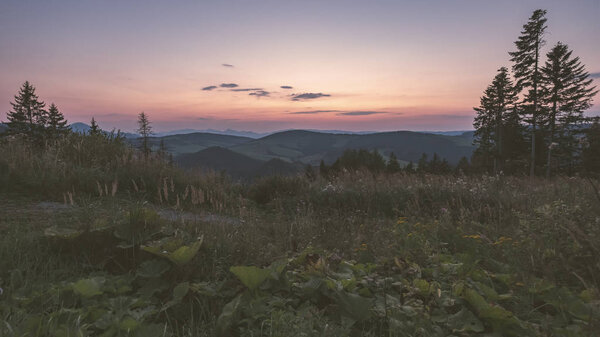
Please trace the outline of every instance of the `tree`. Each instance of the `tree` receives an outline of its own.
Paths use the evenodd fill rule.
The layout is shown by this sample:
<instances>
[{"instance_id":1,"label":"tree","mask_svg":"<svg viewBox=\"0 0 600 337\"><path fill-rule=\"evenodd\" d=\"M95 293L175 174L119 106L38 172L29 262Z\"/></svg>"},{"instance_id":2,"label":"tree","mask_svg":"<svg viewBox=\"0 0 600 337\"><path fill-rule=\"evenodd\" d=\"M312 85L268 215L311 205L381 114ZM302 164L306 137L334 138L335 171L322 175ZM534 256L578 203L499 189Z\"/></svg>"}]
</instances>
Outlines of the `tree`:
<instances>
[{"instance_id":1,"label":"tree","mask_svg":"<svg viewBox=\"0 0 600 337\"><path fill-rule=\"evenodd\" d=\"M393 152L391 152L388 160L386 168L389 173L396 173L401 171L401 168L397 159L397 158Z\"/></svg>"},{"instance_id":2,"label":"tree","mask_svg":"<svg viewBox=\"0 0 600 337\"><path fill-rule=\"evenodd\" d=\"M541 73L540 72L540 52L545 43L544 36L546 28L546 10L539 9L534 11L528 22L523 27L521 35L515 43L517 50L509 53L512 62L514 62L512 69L516 80L516 86L519 92L526 89L528 90L524 95L523 106L523 110L529 117L528 121L531 126L531 145L530 176L535 176L536 154L536 138L540 108L539 110Z\"/></svg>"},{"instance_id":3,"label":"tree","mask_svg":"<svg viewBox=\"0 0 600 337\"><path fill-rule=\"evenodd\" d=\"M543 89L541 99L547 107L547 116L548 134L547 143L548 147L546 169L546 177L550 176L551 172L553 153L557 152L564 157L568 157L568 162L571 167L577 144L576 134L580 130L579 126L586 120L582 113L590 107L592 99L596 92L588 73L578 57L573 57L568 45L558 42L547 55L547 60L541 69Z\"/></svg>"},{"instance_id":4,"label":"tree","mask_svg":"<svg viewBox=\"0 0 600 337\"><path fill-rule=\"evenodd\" d=\"M141 149L146 159L148 159L151 150L149 144L149 138L152 133L152 128L149 120L147 115L142 111L138 116L138 132L142 138Z\"/></svg>"},{"instance_id":5,"label":"tree","mask_svg":"<svg viewBox=\"0 0 600 337\"><path fill-rule=\"evenodd\" d=\"M461 175L470 173L470 166L469 161L467 157L463 156L456 165L455 170L456 173Z\"/></svg>"},{"instance_id":6,"label":"tree","mask_svg":"<svg viewBox=\"0 0 600 337\"><path fill-rule=\"evenodd\" d=\"M96 122L94 117L92 117L90 124L89 134L92 135L100 135L102 132L102 130L101 130Z\"/></svg>"},{"instance_id":7,"label":"tree","mask_svg":"<svg viewBox=\"0 0 600 337\"><path fill-rule=\"evenodd\" d=\"M477 153L485 162L487 158L491 158L493 169L493 173L496 174L502 169L505 158L504 149L505 138L506 128L509 124L504 122L515 117L509 113L514 109L517 97L512 81L510 79L507 68L501 67L491 83L484 92L483 96L480 99L480 106L473 109L478 113L474 120L475 134L474 143L478 144Z\"/></svg>"},{"instance_id":8,"label":"tree","mask_svg":"<svg viewBox=\"0 0 600 337\"><path fill-rule=\"evenodd\" d=\"M14 98L14 102L11 102L13 110L7 113L9 131L13 133L24 133L31 137L37 136L44 127L45 123L45 103L39 100L38 96L35 93L35 89L27 80L20 89L18 94Z\"/></svg>"},{"instance_id":9,"label":"tree","mask_svg":"<svg viewBox=\"0 0 600 337\"><path fill-rule=\"evenodd\" d=\"M424 173L429 171L428 157L426 153L422 153L422 155L418 161L417 164L417 170L415 170L419 173Z\"/></svg>"},{"instance_id":10,"label":"tree","mask_svg":"<svg viewBox=\"0 0 600 337\"><path fill-rule=\"evenodd\" d=\"M411 161L404 167L404 171L407 173L414 173L415 169L414 171L414 165L412 161Z\"/></svg>"},{"instance_id":11,"label":"tree","mask_svg":"<svg viewBox=\"0 0 600 337\"><path fill-rule=\"evenodd\" d=\"M52 103L49 108L46 115L46 122L47 128L46 130L48 135L52 138L56 138L60 136L65 134L69 129L67 125L67 121L62 113L58 109L54 103Z\"/></svg>"}]
</instances>

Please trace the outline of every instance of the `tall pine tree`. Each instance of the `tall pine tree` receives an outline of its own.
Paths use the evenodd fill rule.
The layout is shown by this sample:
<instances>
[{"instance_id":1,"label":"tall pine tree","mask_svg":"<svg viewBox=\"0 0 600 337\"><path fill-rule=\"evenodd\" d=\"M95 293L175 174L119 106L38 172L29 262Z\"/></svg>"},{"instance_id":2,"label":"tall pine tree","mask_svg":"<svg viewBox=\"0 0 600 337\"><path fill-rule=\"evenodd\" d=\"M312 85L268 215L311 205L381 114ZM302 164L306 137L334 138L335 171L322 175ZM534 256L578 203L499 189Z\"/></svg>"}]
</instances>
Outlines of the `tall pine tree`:
<instances>
[{"instance_id":1,"label":"tall pine tree","mask_svg":"<svg viewBox=\"0 0 600 337\"><path fill-rule=\"evenodd\" d=\"M27 80L22 86L18 94L14 98L14 102L11 102L12 110L7 113L9 131L13 133L24 133L32 138L40 135L46 122L45 117L46 112L44 111L45 103L39 100L38 96L35 93L35 89Z\"/></svg>"},{"instance_id":2,"label":"tall pine tree","mask_svg":"<svg viewBox=\"0 0 600 337\"><path fill-rule=\"evenodd\" d=\"M46 133L52 138L56 138L60 136L65 134L69 129L67 125L67 121L62 113L58 109L54 103L52 103L49 108L45 117L46 123Z\"/></svg>"},{"instance_id":3,"label":"tall pine tree","mask_svg":"<svg viewBox=\"0 0 600 337\"><path fill-rule=\"evenodd\" d=\"M543 89L542 101L547 107L546 121L547 129L547 143L548 147L546 169L546 176L549 177L551 173L553 155L558 151L559 168L561 161L566 161L566 166L573 168L574 155L577 151L578 141L576 135L581 129L581 125L585 120L583 112L591 107L592 98L597 92L588 73L578 57L573 57L568 45L558 42L547 55L547 60L541 69Z\"/></svg>"},{"instance_id":4,"label":"tall pine tree","mask_svg":"<svg viewBox=\"0 0 600 337\"><path fill-rule=\"evenodd\" d=\"M507 68L501 67L491 83L485 91L480 100L480 106L473 109L478 113L473 124L476 130L474 142L478 144L477 155L480 161L487 162L491 162L492 169L495 174L502 170L505 157L505 151L504 147L507 142L505 136L507 131L508 122L513 123L514 115L510 113L514 108L517 97L514 87L510 79Z\"/></svg>"},{"instance_id":5,"label":"tall pine tree","mask_svg":"<svg viewBox=\"0 0 600 337\"><path fill-rule=\"evenodd\" d=\"M528 121L531 126L531 145L530 176L535 176L536 158L536 138L538 131L540 108L540 87L541 77L540 66L541 48L545 45L544 35L546 28L546 10L539 9L534 11L528 22L523 27L521 35L515 43L517 50L509 53L512 62L514 62L512 69L516 80L516 85L519 91L528 90L524 94L524 101L521 105L525 114L529 115Z\"/></svg>"}]
</instances>

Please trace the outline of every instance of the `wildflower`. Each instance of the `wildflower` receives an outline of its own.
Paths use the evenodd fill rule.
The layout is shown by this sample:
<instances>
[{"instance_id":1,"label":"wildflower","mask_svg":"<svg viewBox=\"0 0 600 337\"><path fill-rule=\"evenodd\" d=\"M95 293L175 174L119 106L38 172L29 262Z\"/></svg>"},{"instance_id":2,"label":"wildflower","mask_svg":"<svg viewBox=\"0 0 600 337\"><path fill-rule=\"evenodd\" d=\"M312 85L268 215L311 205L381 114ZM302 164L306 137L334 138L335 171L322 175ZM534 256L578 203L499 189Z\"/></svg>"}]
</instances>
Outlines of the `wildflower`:
<instances>
[{"instance_id":1,"label":"wildflower","mask_svg":"<svg viewBox=\"0 0 600 337\"><path fill-rule=\"evenodd\" d=\"M399 225L403 224L407 222L407 218L405 217L400 217L399 219L398 217L397 224Z\"/></svg>"},{"instance_id":2,"label":"wildflower","mask_svg":"<svg viewBox=\"0 0 600 337\"><path fill-rule=\"evenodd\" d=\"M477 239L481 239L481 236L478 234L474 235L464 235L463 238Z\"/></svg>"},{"instance_id":3,"label":"wildflower","mask_svg":"<svg viewBox=\"0 0 600 337\"><path fill-rule=\"evenodd\" d=\"M448 209L446 208L441 208L441 212L443 213L447 213L448 211Z\"/></svg>"}]
</instances>

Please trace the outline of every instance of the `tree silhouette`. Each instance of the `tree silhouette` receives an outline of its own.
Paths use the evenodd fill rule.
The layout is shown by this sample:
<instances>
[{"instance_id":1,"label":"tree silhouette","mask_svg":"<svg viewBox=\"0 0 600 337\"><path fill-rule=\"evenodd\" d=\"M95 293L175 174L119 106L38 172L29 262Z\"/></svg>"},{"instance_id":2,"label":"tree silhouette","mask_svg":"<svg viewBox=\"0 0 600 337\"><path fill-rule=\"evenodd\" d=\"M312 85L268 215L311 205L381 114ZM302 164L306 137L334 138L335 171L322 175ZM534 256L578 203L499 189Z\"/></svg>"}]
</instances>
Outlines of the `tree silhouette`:
<instances>
[{"instance_id":1,"label":"tree silhouette","mask_svg":"<svg viewBox=\"0 0 600 337\"><path fill-rule=\"evenodd\" d=\"M474 120L475 134L474 143L479 145L477 149L477 155L481 157L486 162L485 158L491 158L493 165L493 171L495 175L502 169L505 156L504 153L504 145L505 141L504 136L506 125L505 120L509 122L511 116L510 113L514 108L517 97L512 81L510 80L507 68L501 67L492 82L485 91L480 100L480 106L473 109L478 113Z\"/></svg>"},{"instance_id":2,"label":"tree silhouette","mask_svg":"<svg viewBox=\"0 0 600 337\"><path fill-rule=\"evenodd\" d=\"M35 93L35 89L27 80L20 89L18 94L14 98L14 102L11 102L12 110L7 113L9 131L13 133L24 133L32 138L39 135L45 124L45 103L39 100L38 96Z\"/></svg>"},{"instance_id":3,"label":"tree silhouette","mask_svg":"<svg viewBox=\"0 0 600 337\"><path fill-rule=\"evenodd\" d=\"M541 49L545 43L544 36L546 28L546 10L539 9L534 11L528 22L523 27L521 35L515 43L517 50L509 53L512 62L514 62L512 69L516 80L516 86L519 91L527 90L522 106L525 114L530 115L528 121L531 125L531 145L530 176L535 176L536 154L536 135L537 133L540 97L540 83L541 79L540 66L540 53Z\"/></svg>"},{"instance_id":4,"label":"tree silhouette","mask_svg":"<svg viewBox=\"0 0 600 337\"><path fill-rule=\"evenodd\" d=\"M90 123L89 135L99 135L103 132L102 131L99 127L93 116Z\"/></svg>"},{"instance_id":5,"label":"tree silhouette","mask_svg":"<svg viewBox=\"0 0 600 337\"><path fill-rule=\"evenodd\" d=\"M546 125L548 125L546 176L550 177L551 171L553 154L557 151L560 156L567 158L568 165L572 167L573 157L577 149L577 140L576 135L580 130L580 125L586 120L582 113L591 107L592 98L597 92L592 84L592 80L578 57L573 57L568 45L558 42L547 55L547 61L541 69L543 86L542 95L542 100L547 106Z\"/></svg>"},{"instance_id":6,"label":"tree silhouette","mask_svg":"<svg viewBox=\"0 0 600 337\"><path fill-rule=\"evenodd\" d=\"M144 155L145 159L148 159L150 152L149 142L149 138L152 133L152 128L149 120L147 115L142 111L138 116L138 128L137 130L141 137L142 138L141 149Z\"/></svg>"},{"instance_id":7,"label":"tree silhouette","mask_svg":"<svg viewBox=\"0 0 600 337\"><path fill-rule=\"evenodd\" d=\"M62 113L58 109L54 103L52 103L49 108L46 115L46 123L47 127L46 132L51 138L56 138L60 136L65 134L69 129L67 125L67 121Z\"/></svg>"}]
</instances>

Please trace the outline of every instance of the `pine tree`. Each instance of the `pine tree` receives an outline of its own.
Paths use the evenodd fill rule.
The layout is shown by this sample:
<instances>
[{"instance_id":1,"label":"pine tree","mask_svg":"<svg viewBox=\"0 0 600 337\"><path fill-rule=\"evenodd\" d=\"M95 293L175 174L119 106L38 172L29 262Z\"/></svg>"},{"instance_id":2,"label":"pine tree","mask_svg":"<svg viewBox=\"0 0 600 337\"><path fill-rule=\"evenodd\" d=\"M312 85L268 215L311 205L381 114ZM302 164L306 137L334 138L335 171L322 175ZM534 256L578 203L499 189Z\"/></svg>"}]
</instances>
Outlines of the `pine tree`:
<instances>
[{"instance_id":1,"label":"pine tree","mask_svg":"<svg viewBox=\"0 0 600 337\"><path fill-rule=\"evenodd\" d=\"M415 169L414 170L414 165L412 161L411 161L404 167L404 171L407 173L414 173Z\"/></svg>"},{"instance_id":2,"label":"pine tree","mask_svg":"<svg viewBox=\"0 0 600 337\"><path fill-rule=\"evenodd\" d=\"M52 103L49 108L46 114L46 125L47 123L46 133L52 138L56 138L60 136L65 134L69 129L67 125L67 121L62 113L58 109L54 103Z\"/></svg>"},{"instance_id":3,"label":"pine tree","mask_svg":"<svg viewBox=\"0 0 600 337\"><path fill-rule=\"evenodd\" d=\"M509 53L512 62L514 62L512 69L516 80L516 85L519 91L528 90L525 94L523 103L530 106L524 106L522 111L530 115L528 121L531 126L531 145L530 176L535 176L536 154L536 138L539 121L540 107L540 84L541 80L540 63L540 56L541 48L545 45L544 35L546 28L546 10L539 9L534 11L528 22L523 27L521 35L515 43L517 50Z\"/></svg>"},{"instance_id":4,"label":"pine tree","mask_svg":"<svg viewBox=\"0 0 600 337\"><path fill-rule=\"evenodd\" d=\"M401 171L401 168L397 159L397 158L393 152L391 152L388 160L386 168L389 173L396 173Z\"/></svg>"},{"instance_id":5,"label":"pine tree","mask_svg":"<svg viewBox=\"0 0 600 337\"><path fill-rule=\"evenodd\" d=\"M547 54L547 61L541 69L543 89L542 101L547 107L546 123L548 127L546 177L550 176L551 172L553 153L557 152L567 159L568 164L572 166L574 156L577 150L577 143L576 134L580 130L579 126L586 120L582 113L591 107L592 98L597 92L592 84L592 80L578 57L573 57L567 45L560 42ZM557 151L553 151L556 147Z\"/></svg>"},{"instance_id":6,"label":"pine tree","mask_svg":"<svg viewBox=\"0 0 600 337\"><path fill-rule=\"evenodd\" d=\"M45 127L45 103L39 100L38 96L35 93L35 89L27 80L20 89L18 95L14 96L14 102L11 102L13 110L7 113L9 131L13 133L24 133L32 138L40 134L40 131Z\"/></svg>"},{"instance_id":7,"label":"pine tree","mask_svg":"<svg viewBox=\"0 0 600 337\"><path fill-rule=\"evenodd\" d=\"M152 128L149 120L147 115L142 111L138 116L138 132L142 138L141 149L145 157L147 160L151 151L149 144L149 138L152 133Z\"/></svg>"},{"instance_id":8,"label":"pine tree","mask_svg":"<svg viewBox=\"0 0 600 337\"><path fill-rule=\"evenodd\" d=\"M94 117L92 117L90 124L89 135L95 136L98 135L102 134L102 130L101 130L96 122Z\"/></svg>"},{"instance_id":9,"label":"pine tree","mask_svg":"<svg viewBox=\"0 0 600 337\"><path fill-rule=\"evenodd\" d=\"M473 109L478 113L474 120L475 134L474 143L478 145L477 155L487 163L488 159L492 162L494 175L496 174L503 168L503 164L505 159L504 146L506 142L504 135L507 131L507 121L514 117L510 113L514 108L517 97L511 80L510 80L507 68L501 67L492 82L485 91L480 100L480 106Z\"/></svg>"}]
</instances>

